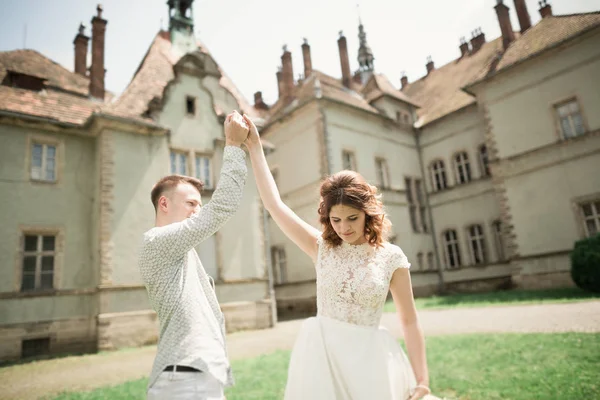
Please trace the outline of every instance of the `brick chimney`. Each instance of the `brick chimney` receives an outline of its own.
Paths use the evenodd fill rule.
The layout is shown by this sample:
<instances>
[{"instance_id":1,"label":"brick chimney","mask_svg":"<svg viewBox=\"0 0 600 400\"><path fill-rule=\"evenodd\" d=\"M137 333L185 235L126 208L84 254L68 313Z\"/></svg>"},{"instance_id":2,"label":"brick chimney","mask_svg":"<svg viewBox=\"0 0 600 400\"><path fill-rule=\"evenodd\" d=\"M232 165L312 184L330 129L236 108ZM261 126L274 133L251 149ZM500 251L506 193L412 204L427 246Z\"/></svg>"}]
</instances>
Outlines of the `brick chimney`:
<instances>
[{"instance_id":1,"label":"brick chimney","mask_svg":"<svg viewBox=\"0 0 600 400\"><path fill-rule=\"evenodd\" d=\"M401 81L401 90L403 90L408 84L408 79L405 73L406 72L402 72Z\"/></svg>"},{"instance_id":2,"label":"brick chimney","mask_svg":"<svg viewBox=\"0 0 600 400\"><path fill-rule=\"evenodd\" d=\"M306 38L305 37L302 45L302 49L304 66L304 78L307 79L312 73L312 62L311 57L310 46Z\"/></svg>"},{"instance_id":3,"label":"brick chimney","mask_svg":"<svg viewBox=\"0 0 600 400\"><path fill-rule=\"evenodd\" d=\"M103 9L100 3L97 7L97 15L92 20L92 60L90 70L90 81L89 92L91 97L97 98L103 100L105 95L105 69L104 65L105 33L107 23L106 19L102 19L102 15Z\"/></svg>"},{"instance_id":4,"label":"brick chimney","mask_svg":"<svg viewBox=\"0 0 600 400\"><path fill-rule=\"evenodd\" d=\"M465 37L461 37L460 39L460 43L459 48L461 54L461 58L466 56L469 52L469 44L466 40Z\"/></svg>"},{"instance_id":5,"label":"brick chimney","mask_svg":"<svg viewBox=\"0 0 600 400\"><path fill-rule=\"evenodd\" d=\"M514 0L514 3L518 18L521 30L521 35L526 31L532 26L530 17L525 0Z\"/></svg>"},{"instance_id":6,"label":"brick chimney","mask_svg":"<svg viewBox=\"0 0 600 400\"><path fill-rule=\"evenodd\" d=\"M79 31L74 40L74 53L75 57L74 62L74 72L83 76L87 76L87 55L88 49L89 37L85 36L84 31L85 28L83 24L80 24Z\"/></svg>"},{"instance_id":7,"label":"brick chimney","mask_svg":"<svg viewBox=\"0 0 600 400\"><path fill-rule=\"evenodd\" d=\"M546 1L548 0L543 0L539 2L540 9L539 10L541 17L544 18L549 17L553 15L552 8L552 6Z\"/></svg>"},{"instance_id":8,"label":"brick chimney","mask_svg":"<svg viewBox=\"0 0 600 400\"><path fill-rule=\"evenodd\" d=\"M431 56L428 56L427 61L426 67L427 73L428 76L435 68L434 65L434 63Z\"/></svg>"},{"instance_id":9,"label":"brick chimney","mask_svg":"<svg viewBox=\"0 0 600 400\"><path fill-rule=\"evenodd\" d=\"M282 82L284 89L284 97L292 97L294 90L294 78L291 52L287 50L287 46L283 46L283 53L281 57L282 65Z\"/></svg>"},{"instance_id":10,"label":"brick chimney","mask_svg":"<svg viewBox=\"0 0 600 400\"><path fill-rule=\"evenodd\" d=\"M260 91L258 91L254 93L254 107L257 109L268 110L269 108L269 106L265 103L264 102L262 96L262 92Z\"/></svg>"},{"instance_id":11,"label":"brick chimney","mask_svg":"<svg viewBox=\"0 0 600 400\"><path fill-rule=\"evenodd\" d=\"M485 35L482 31L481 28L477 28L472 34L471 45L472 53L476 53L485 43L486 42Z\"/></svg>"},{"instance_id":12,"label":"brick chimney","mask_svg":"<svg viewBox=\"0 0 600 400\"><path fill-rule=\"evenodd\" d=\"M278 97L281 98L285 97L285 88L283 82L282 71L281 67L278 67L278 70L276 74L278 86Z\"/></svg>"},{"instance_id":13,"label":"brick chimney","mask_svg":"<svg viewBox=\"0 0 600 400\"><path fill-rule=\"evenodd\" d=\"M340 59L342 74L342 82L344 86L349 87L352 79L350 68L348 52L346 39L341 30L339 34L338 44Z\"/></svg>"},{"instance_id":14,"label":"brick chimney","mask_svg":"<svg viewBox=\"0 0 600 400\"><path fill-rule=\"evenodd\" d=\"M496 11L502 35L503 41L503 46L506 51L511 42L515 40L515 36L510 19L509 13L509 9L503 2L503 0L497 0L497 5L494 7Z\"/></svg>"}]
</instances>

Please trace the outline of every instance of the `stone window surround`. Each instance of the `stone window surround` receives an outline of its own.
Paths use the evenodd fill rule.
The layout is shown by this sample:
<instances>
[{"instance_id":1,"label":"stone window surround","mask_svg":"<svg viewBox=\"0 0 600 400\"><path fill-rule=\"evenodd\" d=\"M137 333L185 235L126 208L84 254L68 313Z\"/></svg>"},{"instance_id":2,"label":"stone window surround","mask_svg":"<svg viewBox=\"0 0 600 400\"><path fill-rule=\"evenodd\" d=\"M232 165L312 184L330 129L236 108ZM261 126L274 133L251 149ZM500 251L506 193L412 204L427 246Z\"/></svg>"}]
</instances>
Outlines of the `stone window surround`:
<instances>
[{"instance_id":1,"label":"stone window surround","mask_svg":"<svg viewBox=\"0 0 600 400\"><path fill-rule=\"evenodd\" d=\"M462 256L461 247L461 241L459 229L452 227L447 227L441 231L441 239L443 255L444 262L444 266L446 270L457 270L464 267L464 261ZM445 234L450 231L454 231L456 235L455 241L458 257L459 264L455 266L450 266L449 255L447 251L447 244Z\"/></svg>"},{"instance_id":2,"label":"stone window surround","mask_svg":"<svg viewBox=\"0 0 600 400\"><path fill-rule=\"evenodd\" d=\"M559 106L563 105L572 101L577 102L579 108L579 112L582 118L584 128L585 132L583 134L590 132L589 126L588 125L585 111L581 101L579 95L575 94L571 94L571 95L560 98L554 101L550 105L550 111L555 127L555 134L558 141L572 140L576 137L565 138L563 135L560 119L557 110Z\"/></svg>"},{"instance_id":3,"label":"stone window surround","mask_svg":"<svg viewBox=\"0 0 600 400\"><path fill-rule=\"evenodd\" d=\"M429 173L430 171L430 176L432 192L440 192L449 189L451 186L448 177L448 173L446 166L446 162L441 158L435 158L429 162L428 167ZM442 168L442 172L445 178L446 186L443 188L438 188L436 184L436 174L434 169L434 165L438 162L441 162Z\"/></svg>"},{"instance_id":4,"label":"stone window surround","mask_svg":"<svg viewBox=\"0 0 600 400\"><path fill-rule=\"evenodd\" d=\"M466 224L464 229L465 233L465 238L470 260L470 265L476 266L480 266L490 264L490 254L488 244L486 238L485 223L479 221ZM483 248L482 252L483 258L483 263L476 263L473 251L472 245L472 238L470 232L470 228L474 226L479 226L481 229L481 240L483 243Z\"/></svg>"},{"instance_id":5,"label":"stone window surround","mask_svg":"<svg viewBox=\"0 0 600 400\"><path fill-rule=\"evenodd\" d=\"M473 170L471 160L468 151L465 149L461 149L456 151L452 154L452 163L454 175L454 180L457 185L467 184L473 180ZM466 155L462 164L465 169L465 176L467 167L470 174L466 178L466 182L461 182L460 179L459 169L459 165L457 161L457 157L462 154Z\"/></svg>"},{"instance_id":6,"label":"stone window surround","mask_svg":"<svg viewBox=\"0 0 600 400\"><path fill-rule=\"evenodd\" d=\"M572 208L577 226L580 239L584 239L588 237L587 232L585 226L585 221L582 213L581 206L582 204L596 201L600 201L600 192L595 192L587 195L575 197L571 199Z\"/></svg>"},{"instance_id":7,"label":"stone window surround","mask_svg":"<svg viewBox=\"0 0 600 400\"><path fill-rule=\"evenodd\" d=\"M288 282L287 275L287 254L283 245L273 245L270 250L271 252L271 259L274 277L277 284L284 284ZM281 263L281 254L283 254L284 263ZM277 257L274 256L277 252Z\"/></svg>"},{"instance_id":8,"label":"stone window surround","mask_svg":"<svg viewBox=\"0 0 600 400\"><path fill-rule=\"evenodd\" d=\"M194 175L190 175L198 178L198 171L196 171L196 161L197 157L209 158L209 161L210 185L203 187L207 190L212 190L216 187L215 183L215 174L213 162L213 157L214 153L195 151L193 154L193 168L189 171Z\"/></svg>"},{"instance_id":9,"label":"stone window surround","mask_svg":"<svg viewBox=\"0 0 600 400\"><path fill-rule=\"evenodd\" d=\"M24 167L25 180L34 184L47 185L56 185L61 186L64 167L64 139L60 137L35 133L37 134L28 134L27 137L25 153L25 169ZM33 179L31 176L32 150L33 144L51 145L56 147L55 164L55 180L51 181L40 179Z\"/></svg>"},{"instance_id":10,"label":"stone window surround","mask_svg":"<svg viewBox=\"0 0 600 400\"><path fill-rule=\"evenodd\" d=\"M356 172L358 172L356 153L355 151L347 148L342 148L342 168L345 168L344 163L344 157L346 153L350 154L351 155L351 159L353 166L352 170Z\"/></svg>"},{"instance_id":11,"label":"stone window surround","mask_svg":"<svg viewBox=\"0 0 600 400\"><path fill-rule=\"evenodd\" d=\"M377 184L378 188L382 190L391 188L391 178L390 174L389 165L386 158L379 156L375 156L375 169ZM383 169L383 182L380 182L379 170L379 166L380 162Z\"/></svg>"},{"instance_id":12,"label":"stone window surround","mask_svg":"<svg viewBox=\"0 0 600 400\"><path fill-rule=\"evenodd\" d=\"M62 270L64 262L65 242L65 231L64 227L58 226L28 225L20 225L18 231L18 235L16 257L14 271L14 276L13 291L21 293L22 274L24 251L24 237L27 235L39 235L56 236L55 245L53 288L48 290L35 290L29 291L26 293L37 294L35 293L44 294L56 291L61 288L61 284Z\"/></svg>"},{"instance_id":13,"label":"stone window surround","mask_svg":"<svg viewBox=\"0 0 600 400\"><path fill-rule=\"evenodd\" d=\"M171 174L170 163L170 156L171 152L179 153L186 155L186 165L188 176L194 177L196 176L195 157L197 155L207 157L211 160L211 171L213 182L212 188L217 187L216 186L214 170L212 160L213 162L214 151L208 151L205 149L185 148L181 147L169 146L169 170ZM206 188L210 190L211 188Z\"/></svg>"}]
</instances>

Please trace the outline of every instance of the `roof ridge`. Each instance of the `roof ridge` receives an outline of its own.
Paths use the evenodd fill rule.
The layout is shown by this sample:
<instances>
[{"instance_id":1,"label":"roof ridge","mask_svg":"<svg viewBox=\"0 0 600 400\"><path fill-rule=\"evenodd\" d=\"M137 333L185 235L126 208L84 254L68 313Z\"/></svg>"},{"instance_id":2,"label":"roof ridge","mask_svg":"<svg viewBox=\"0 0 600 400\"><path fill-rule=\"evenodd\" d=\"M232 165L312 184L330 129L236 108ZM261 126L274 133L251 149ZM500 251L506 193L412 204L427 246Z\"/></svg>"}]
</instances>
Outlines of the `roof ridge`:
<instances>
[{"instance_id":1,"label":"roof ridge","mask_svg":"<svg viewBox=\"0 0 600 400\"><path fill-rule=\"evenodd\" d=\"M549 17L551 18L569 17L578 16L596 15L600 15L600 10L596 11L594 11L578 13L566 14L556 14ZM545 19L544 17L542 20Z\"/></svg>"}]
</instances>

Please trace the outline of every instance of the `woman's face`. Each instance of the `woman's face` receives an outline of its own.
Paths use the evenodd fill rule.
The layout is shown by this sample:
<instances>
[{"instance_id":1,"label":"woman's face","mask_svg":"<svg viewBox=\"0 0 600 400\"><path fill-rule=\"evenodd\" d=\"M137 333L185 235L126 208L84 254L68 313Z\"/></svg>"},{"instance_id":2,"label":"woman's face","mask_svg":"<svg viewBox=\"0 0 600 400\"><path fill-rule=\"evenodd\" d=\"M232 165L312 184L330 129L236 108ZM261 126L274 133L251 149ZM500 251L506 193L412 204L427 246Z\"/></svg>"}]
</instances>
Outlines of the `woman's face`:
<instances>
[{"instance_id":1,"label":"woman's face","mask_svg":"<svg viewBox=\"0 0 600 400\"><path fill-rule=\"evenodd\" d=\"M365 234L365 225L366 215L364 211L345 205L336 205L331 208L329 215L330 222L333 228L339 237L346 242L354 245L363 243L366 241Z\"/></svg>"}]
</instances>

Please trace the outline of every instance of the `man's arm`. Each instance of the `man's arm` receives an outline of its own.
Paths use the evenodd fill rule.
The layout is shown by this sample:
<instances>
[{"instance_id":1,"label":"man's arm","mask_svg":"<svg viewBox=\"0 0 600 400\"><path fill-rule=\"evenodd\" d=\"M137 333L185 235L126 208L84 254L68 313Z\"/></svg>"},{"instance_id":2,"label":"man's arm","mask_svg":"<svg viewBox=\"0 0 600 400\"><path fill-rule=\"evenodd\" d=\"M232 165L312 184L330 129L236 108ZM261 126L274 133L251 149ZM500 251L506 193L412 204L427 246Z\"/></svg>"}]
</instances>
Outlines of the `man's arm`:
<instances>
[{"instance_id":1,"label":"man's arm","mask_svg":"<svg viewBox=\"0 0 600 400\"><path fill-rule=\"evenodd\" d=\"M226 223L239 207L241 201L247 174L245 158L245 152L237 146L226 146L224 150L223 163L219 180L217 187L213 194L212 199L195 214L186 220L161 227L155 228L150 240L154 248L171 256L182 256L190 250L212 235Z\"/></svg>"},{"instance_id":2,"label":"man's arm","mask_svg":"<svg viewBox=\"0 0 600 400\"><path fill-rule=\"evenodd\" d=\"M183 255L220 229L225 223L237 210L241 201L247 173L245 158L245 153L240 147L248 135L248 127L240 114L235 111L227 116L224 122L224 129L226 141L223 158L223 164L218 184L212 198L206 206L200 208L200 211L184 221L156 228L153 236L148 239L155 249L168 256L178 257Z\"/></svg>"}]
</instances>

